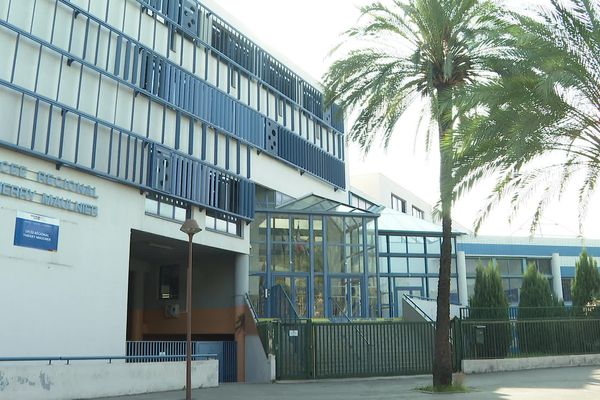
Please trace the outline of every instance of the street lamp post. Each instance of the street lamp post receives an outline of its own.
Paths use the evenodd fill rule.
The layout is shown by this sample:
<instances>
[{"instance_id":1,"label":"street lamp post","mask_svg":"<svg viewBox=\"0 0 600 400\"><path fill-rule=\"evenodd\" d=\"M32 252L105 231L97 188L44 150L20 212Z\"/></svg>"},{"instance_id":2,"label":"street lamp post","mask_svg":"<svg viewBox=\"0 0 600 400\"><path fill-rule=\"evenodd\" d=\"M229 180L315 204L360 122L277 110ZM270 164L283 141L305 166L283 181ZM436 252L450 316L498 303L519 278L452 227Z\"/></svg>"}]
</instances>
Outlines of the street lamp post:
<instances>
[{"instance_id":1,"label":"street lamp post","mask_svg":"<svg viewBox=\"0 0 600 400\"><path fill-rule=\"evenodd\" d=\"M192 262L193 236L202 230L194 219L188 218L183 224L180 229L180 230L188 235L189 242L188 251L187 284L186 297L186 307L187 311L186 316L187 319L186 338L186 400L191 400L191 364L192 352L191 348L192 314Z\"/></svg>"}]
</instances>

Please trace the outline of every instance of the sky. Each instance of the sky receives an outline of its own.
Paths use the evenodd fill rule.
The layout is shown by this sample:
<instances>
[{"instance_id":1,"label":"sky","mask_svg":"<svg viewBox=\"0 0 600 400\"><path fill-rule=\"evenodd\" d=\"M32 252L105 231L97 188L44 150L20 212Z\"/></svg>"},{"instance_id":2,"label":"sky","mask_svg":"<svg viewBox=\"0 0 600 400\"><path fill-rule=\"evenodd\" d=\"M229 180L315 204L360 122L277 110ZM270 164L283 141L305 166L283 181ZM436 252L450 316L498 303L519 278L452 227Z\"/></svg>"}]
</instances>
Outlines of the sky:
<instances>
[{"instance_id":1,"label":"sky","mask_svg":"<svg viewBox=\"0 0 600 400\"><path fill-rule=\"evenodd\" d=\"M358 7L373 2L368 0L208 0L203 2L217 13L223 9L226 13L225 18L274 56L293 68L303 76L308 75L318 82L333 60L329 53L341 40L341 33L356 24L359 17ZM427 202L435 204L439 198L438 171L438 153L426 151L424 135L417 135L418 110L408 110L406 117L402 119L387 150L376 145L366 157L352 144L347 156L351 175L369 172L382 172ZM554 237L560 236L571 237L583 235L588 238L600 238L600 194L593 196L582 230L579 229L576 187L571 187L563 199L550 203L535 236ZM502 235L529 236L532 207L525 205L516 217L510 218L513 213L508 204L500 204L489 216L479 231L479 235ZM481 183L457 202L453 213L454 219L467 228L472 228L474 219L493 186L493 181L489 180ZM506 4L514 8L543 6L548 0L506 0Z\"/></svg>"}]
</instances>

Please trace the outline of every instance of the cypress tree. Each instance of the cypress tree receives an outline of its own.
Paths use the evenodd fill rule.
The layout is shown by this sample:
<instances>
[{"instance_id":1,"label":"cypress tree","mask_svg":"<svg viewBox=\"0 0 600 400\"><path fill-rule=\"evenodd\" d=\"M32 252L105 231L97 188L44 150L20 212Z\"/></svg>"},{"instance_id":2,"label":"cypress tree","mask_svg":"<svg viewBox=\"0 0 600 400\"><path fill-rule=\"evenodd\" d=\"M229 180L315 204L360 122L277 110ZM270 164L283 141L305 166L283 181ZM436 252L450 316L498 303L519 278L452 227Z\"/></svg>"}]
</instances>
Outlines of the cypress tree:
<instances>
[{"instance_id":1,"label":"cypress tree","mask_svg":"<svg viewBox=\"0 0 600 400\"><path fill-rule=\"evenodd\" d=\"M553 316L555 312L552 307L557 305L550 287L548 279L541 275L537 270L535 265L530 264L524 276L521 289L519 305L519 320L543 319L548 318ZM542 354L552 352L553 345L557 342L555 335L556 331L553 327L556 321L546 321L530 322L520 321L517 326L518 341L521 352L527 354Z\"/></svg>"},{"instance_id":2,"label":"cypress tree","mask_svg":"<svg viewBox=\"0 0 600 400\"><path fill-rule=\"evenodd\" d=\"M476 274L474 294L470 299L470 309L469 319L482 322L470 325L469 335L473 346L470 350L480 356L495 358L505 357L512 339L511 330L508 320L508 301L502 285L502 281L499 272L495 266L489 263L486 269L480 264L476 269ZM483 344L478 340L476 329L483 329Z\"/></svg>"},{"instance_id":3,"label":"cypress tree","mask_svg":"<svg viewBox=\"0 0 600 400\"><path fill-rule=\"evenodd\" d=\"M596 262L584 249L578 262L576 262L576 275L573 283L572 292L573 306L577 308L582 308L598 299L600 292L600 274L598 271Z\"/></svg>"},{"instance_id":4,"label":"cypress tree","mask_svg":"<svg viewBox=\"0 0 600 400\"><path fill-rule=\"evenodd\" d=\"M519 303L519 318L540 317L544 317L549 316L545 312L550 310L532 310L526 308L533 307L547 308L555 306L554 298L548 279L541 275L537 270L534 265L530 264L523 278Z\"/></svg>"}]
</instances>

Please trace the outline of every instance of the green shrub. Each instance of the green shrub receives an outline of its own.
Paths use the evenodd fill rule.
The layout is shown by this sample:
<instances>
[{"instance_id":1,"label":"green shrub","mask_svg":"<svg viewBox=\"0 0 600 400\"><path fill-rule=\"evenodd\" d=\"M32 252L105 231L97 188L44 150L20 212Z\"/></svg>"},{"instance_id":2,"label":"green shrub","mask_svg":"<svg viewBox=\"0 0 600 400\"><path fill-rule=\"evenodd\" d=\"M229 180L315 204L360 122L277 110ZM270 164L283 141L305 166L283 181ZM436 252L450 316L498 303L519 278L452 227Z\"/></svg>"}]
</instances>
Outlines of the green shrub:
<instances>
[{"instance_id":1,"label":"green shrub","mask_svg":"<svg viewBox=\"0 0 600 400\"><path fill-rule=\"evenodd\" d=\"M578 262L576 262L576 274L572 288L573 307L583 310L588 304L594 304L595 300L598 299L600 292L600 274L597 268L597 264L593 258L587 255L587 253L584 249Z\"/></svg>"},{"instance_id":2,"label":"green shrub","mask_svg":"<svg viewBox=\"0 0 600 400\"><path fill-rule=\"evenodd\" d=\"M548 279L541 275L537 270L534 265L530 265L524 275L521 289L518 314L520 322L517 324L518 342L519 348L522 353L529 354L548 354L554 352L554 348L557 342L556 333L556 321L545 321L549 318L556 318L559 311L560 303L556 301L551 289ZM532 320L529 322L522 321Z\"/></svg>"},{"instance_id":3,"label":"green shrub","mask_svg":"<svg viewBox=\"0 0 600 400\"><path fill-rule=\"evenodd\" d=\"M498 271L491 263L485 268L481 265L477 266L474 291L474 295L469 300L470 305L469 320L480 321L474 324L469 323L467 334L469 338L467 351L477 358L505 358L512 339L512 331L508 316L508 301L502 286L502 281Z\"/></svg>"}]
</instances>

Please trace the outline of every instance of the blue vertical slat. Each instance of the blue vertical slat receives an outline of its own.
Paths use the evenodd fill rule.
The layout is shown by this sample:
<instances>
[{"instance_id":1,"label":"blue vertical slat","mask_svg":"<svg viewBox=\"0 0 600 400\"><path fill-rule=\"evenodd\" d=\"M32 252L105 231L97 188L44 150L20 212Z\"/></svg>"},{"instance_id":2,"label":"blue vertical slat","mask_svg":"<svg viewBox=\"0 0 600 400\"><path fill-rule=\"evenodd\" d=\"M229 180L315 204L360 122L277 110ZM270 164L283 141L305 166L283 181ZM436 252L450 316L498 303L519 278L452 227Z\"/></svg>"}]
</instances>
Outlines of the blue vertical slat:
<instances>
[{"instance_id":1,"label":"blue vertical slat","mask_svg":"<svg viewBox=\"0 0 600 400\"><path fill-rule=\"evenodd\" d=\"M120 64L121 60L122 44L123 38L121 35L117 36L117 40L115 53L114 72L115 75L118 76L120 75Z\"/></svg>"}]
</instances>

